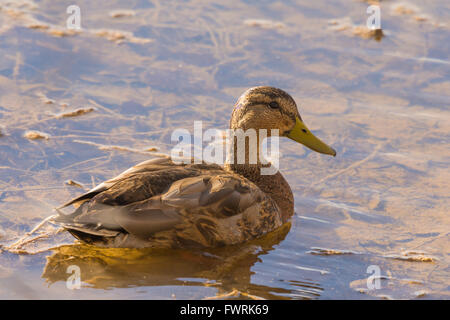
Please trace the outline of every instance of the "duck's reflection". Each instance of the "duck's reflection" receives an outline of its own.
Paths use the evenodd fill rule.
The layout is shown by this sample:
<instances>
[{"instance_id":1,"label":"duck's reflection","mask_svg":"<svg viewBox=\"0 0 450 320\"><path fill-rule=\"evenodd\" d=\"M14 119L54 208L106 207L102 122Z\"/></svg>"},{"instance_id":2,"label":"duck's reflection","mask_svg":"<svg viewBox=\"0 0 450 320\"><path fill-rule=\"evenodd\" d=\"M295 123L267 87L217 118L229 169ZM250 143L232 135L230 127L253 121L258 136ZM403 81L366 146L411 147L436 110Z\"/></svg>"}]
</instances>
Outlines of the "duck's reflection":
<instances>
[{"instance_id":1,"label":"duck's reflection","mask_svg":"<svg viewBox=\"0 0 450 320\"><path fill-rule=\"evenodd\" d=\"M213 286L218 288L218 294L228 298L238 297L243 298L288 298L292 294L291 290L280 288L272 288L251 283L251 267L259 260L259 256L266 254L284 239L290 229L291 225L286 225L262 238L243 245L198 251L178 250L132 249L106 249L80 244L61 246L55 249L52 255L47 258L47 262L42 275L49 283L66 280L70 276L67 272L68 266L75 265L80 268L81 280L84 285L94 288L103 289L143 286L193 285L198 286L200 282L207 286Z\"/></svg>"}]
</instances>

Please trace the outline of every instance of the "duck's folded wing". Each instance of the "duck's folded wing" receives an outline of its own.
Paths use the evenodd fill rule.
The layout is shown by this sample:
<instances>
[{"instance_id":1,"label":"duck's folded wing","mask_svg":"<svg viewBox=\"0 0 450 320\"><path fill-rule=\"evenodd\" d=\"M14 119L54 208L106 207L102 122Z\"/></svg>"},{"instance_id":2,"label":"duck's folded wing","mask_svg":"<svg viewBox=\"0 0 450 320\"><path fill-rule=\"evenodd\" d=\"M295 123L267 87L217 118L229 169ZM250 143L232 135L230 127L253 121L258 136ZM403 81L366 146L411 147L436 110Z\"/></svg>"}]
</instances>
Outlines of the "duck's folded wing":
<instances>
[{"instance_id":1,"label":"duck's folded wing","mask_svg":"<svg viewBox=\"0 0 450 320\"><path fill-rule=\"evenodd\" d=\"M128 179L133 176L140 173L151 172L170 168L176 166L170 159L166 158L157 158L142 162L134 166L123 172L117 176L102 183L85 193L73 199L57 208L58 209L62 209L71 205L75 205L77 207L86 201L92 198L98 194L107 190L119 182Z\"/></svg>"},{"instance_id":2,"label":"duck's folded wing","mask_svg":"<svg viewBox=\"0 0 450 320\"><path fill-rule=\"evenodd\" d=\"M161 231L171 230L190 230L187 234L191 235L196 232L200 236L214 237L215 229L222 219L226 219L244 212L252 212L259 215L260 204L263 194L257 187L244 179L235 175L221 174L216 173L211 175L205 174L198 176L179 179L172 183L163 193L138 201L124 205L108 205L108 198L115 193L113 188L119 188L120 184L96 195L88 201L84 203L69 217L65 217L65 221L60 220L67 229L104 237L113 237L119 233L123 232L131 234L139 238L146 239ZM208 234L200 235L203 231ZM209 227L204 229L206 223Z\"/></svg>"},{"instance_id":3,"label":"duck's folded wing","mask_svg":"<svg viewBox=\"0 0 450 320\"><path fill-rule=\"evenodd\" d=\"M254 185L235 175L205 175L185 178L175 181L166 192L159 196L124 207L115 217L117 223L121 225L127 232L142 238L148 238L157 232L177 228L178 236L185 235L195 240L195 234L203 238L198 241L202 242L215 241L214 237L219 236L219 229L227 225L234 229L236 226L225 221L246 212L247 218L252 219L251 223L255 222L261 210L261 201L265 195ZM270 200L274 210L277 210L276 205Z\"/></svg>"},{"instance_id":4,"label":"duck's folded wing","mask_svg":"<svg viewBox=\"0 0 450 320\"><path fill-rule=\"evenodd\" d=\"M259 200L261 200L262 192L254 185L243 178L235 175L227 174L220 174L218 175L206 175L178 180L171 185L167 192L161 195L161 200L164 205L176 208L184 209L188 211L192 211L192 209L201 208L209 214L218 218L232 216L240 213Z\"/></svg>"},{"instance_id":5,"label":"duck's folded wing","mask_svg":"<svg viewBox=\"0 0 450 320\"><path fill-rule=\"evenodd\" d=\"M112 237L124 232L132 234L140 238L147 238L152 234L169 229L182 221L176 211L170 208L161 209L157 204L153 206L151 201L147 201L129 206L118 206L98 205L73 219L61 218L56 218L56 222L61 223L66 229L79 231L87 234L106 237Z\"/></svg>"}]
</instances>

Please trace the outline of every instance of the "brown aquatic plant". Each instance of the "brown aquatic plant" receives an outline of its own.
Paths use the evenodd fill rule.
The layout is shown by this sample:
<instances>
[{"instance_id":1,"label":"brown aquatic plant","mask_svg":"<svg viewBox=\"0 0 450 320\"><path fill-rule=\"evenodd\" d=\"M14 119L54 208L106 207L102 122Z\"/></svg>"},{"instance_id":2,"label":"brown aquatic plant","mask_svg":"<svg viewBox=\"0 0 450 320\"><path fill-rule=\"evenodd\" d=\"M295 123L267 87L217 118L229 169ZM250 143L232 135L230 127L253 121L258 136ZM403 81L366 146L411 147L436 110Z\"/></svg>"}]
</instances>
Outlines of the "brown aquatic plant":
<instances>
[{"instance_id":1,"label":"brown aquatic plant","mask_svg":"<svg viewBox=\"0 0 450 320\"><path fill-rule=\"evenodd\" d=\"M72 111L60 113L61 114L56 115L57 118L61 118L74 117L82 115L95 111L95 108L91 107L86 107L88 108L80 108Z\"/></svg>"},{"instance_id":2,"label":"brown aquatic plant","mask_svg":"<svg viewBox=\"0 0 450 320\"><path fill-rule=\"evenodd\" d=\"M24 137L28 139L33 140L43 139L48 140L50 137L50 135L46 133L38 131L33 130L29 130L24 133Z\"/></svg>"}]
</instances>

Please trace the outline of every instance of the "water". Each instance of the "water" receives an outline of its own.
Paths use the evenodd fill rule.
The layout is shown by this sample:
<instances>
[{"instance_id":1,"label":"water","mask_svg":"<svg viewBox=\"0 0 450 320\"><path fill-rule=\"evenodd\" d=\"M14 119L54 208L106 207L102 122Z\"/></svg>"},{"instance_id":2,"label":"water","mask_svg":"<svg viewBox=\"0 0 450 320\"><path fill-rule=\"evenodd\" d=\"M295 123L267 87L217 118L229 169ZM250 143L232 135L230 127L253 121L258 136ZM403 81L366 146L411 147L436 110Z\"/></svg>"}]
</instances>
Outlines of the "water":
<instances>
[{"instance_id":1,"label":"water","mask_svg":"<svg viewBox=\"0 0 450 320\"><path fill-rule=\"evenodd\" d=\"M64 28L70 1L0 1L0 201L0 298L66 298L200 299L204 298L351 299L420 299L449 297L449 206L450 116L449 5L445 0L424 4L419 1L381 3L381 23L385 37L375 39L357 27L366 23L368 2L360 1L287 1L279 4L268 1L185 1L137 1L77 2L81 9L81 32L72 34ZM336 159L314 153L288 140L281 141L281 169L294 191L296 214L284 229L256 242L207 252L131 250L100 250L77 244L65 233L55 234L53 226L45 226L40 235L51 235L26 244L20 253L4 250L51 213L53 208L84 191L81 187L64 183L70 179L88 188L153 155L143 150L154 146L167 153L174 145L169 138L175 128L193 129L193 122L200 119L208 128L227 129L233 103L246 88L258 85L271 85L285 89L296 99L303 119L315 134L338 150ZM68 265L80 266L81 290L67 290ZM367 280L375 271L380 270L380 289L368 289ZM49 139L30 140L23 136L28 129L43 132ZM61 116L79 109L92 112L72 117ZM113 17L118 9L127 9L122 17Z\"/></svg>"}]
</instances>

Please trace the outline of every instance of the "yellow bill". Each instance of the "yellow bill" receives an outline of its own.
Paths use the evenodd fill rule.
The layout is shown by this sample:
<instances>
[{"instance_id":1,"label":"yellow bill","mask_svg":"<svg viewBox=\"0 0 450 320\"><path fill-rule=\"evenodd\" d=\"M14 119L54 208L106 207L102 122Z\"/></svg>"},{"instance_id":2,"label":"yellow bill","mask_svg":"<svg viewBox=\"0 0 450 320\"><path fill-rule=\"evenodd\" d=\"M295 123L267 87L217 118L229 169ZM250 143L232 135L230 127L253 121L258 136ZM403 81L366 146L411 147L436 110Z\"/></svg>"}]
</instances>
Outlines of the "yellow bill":
<instances>
[{"instance_id":1,"label":"yellow bill","mask_svg":"<svg viewBox=\"0 0 450 320\"><path fill-rule=\"evenodd\" d=\"M291 130L287 136L291 139L302 144L315 151L320 153L327 154L334 156L336 156L336 151L332 148L323 142L318 138L312 134L312 133L301 120L297 116L295 127Z\"/></svg>"}]
</instances>

